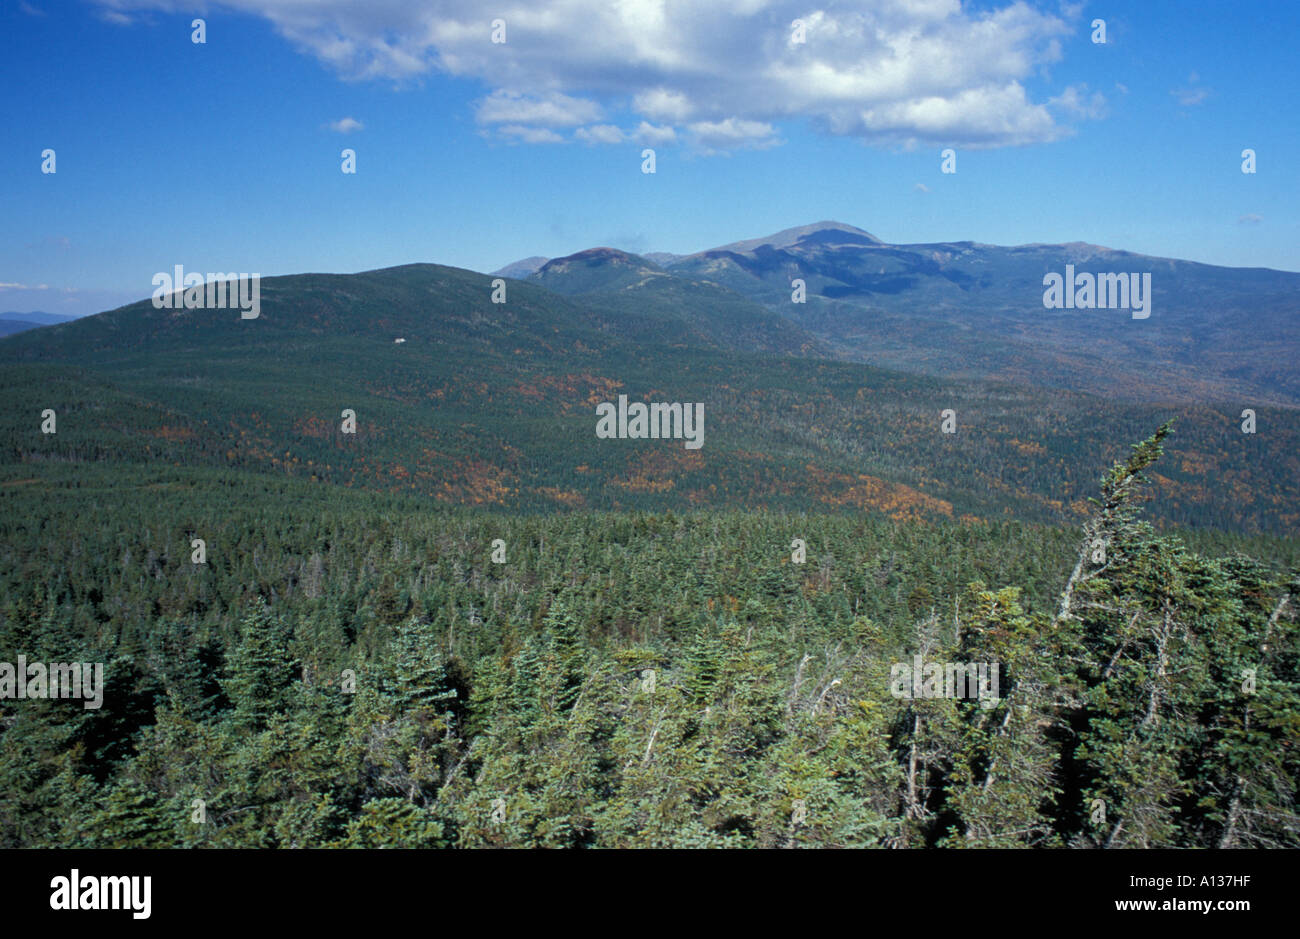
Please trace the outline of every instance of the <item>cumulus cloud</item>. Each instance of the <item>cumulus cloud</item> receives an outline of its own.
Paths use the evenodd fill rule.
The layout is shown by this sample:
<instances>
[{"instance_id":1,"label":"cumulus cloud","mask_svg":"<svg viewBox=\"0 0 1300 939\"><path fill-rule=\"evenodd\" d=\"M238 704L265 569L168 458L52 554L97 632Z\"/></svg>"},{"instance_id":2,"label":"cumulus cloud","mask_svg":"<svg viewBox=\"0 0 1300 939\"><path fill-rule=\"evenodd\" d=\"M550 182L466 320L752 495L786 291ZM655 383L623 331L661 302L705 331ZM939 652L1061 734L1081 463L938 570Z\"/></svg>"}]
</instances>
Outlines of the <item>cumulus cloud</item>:
<instances>
[{"instance_id":1,"label":"cumulus cloud","mask_svg":"<svg viewBox=\"0 0 1300 939\"><path fill-rule=\"evenodd\" d=\"M680 122L690 117L694 109L691 103L684 93L661 87L657 87L634 95L633 106L636 111L652 119Z\"/></svg>"},{"instance_id":2,"label":"cumulus cloud","mask_svg":"<svg viewBox=\"0 0 1300 939\"><path fill-rule=\"evenodd\" d=\"M484 124L507 123L554 127L565 127L588 123L599 118L602 114L600 106L592 101L555 93L542 96L528 95L510 91L498 90L479 103L477 110L477 120Z\"/></svg>"},{"instance_id":3,"label":"cumulus cloud","mask_svg":"<svg viewBox=\"0 0 1300 939\"><path fill-rule=\"evenodd\" d=\"M670 126L658 126L642 121L633 133L633 139L638 143L651 146L666 145L676 143L678 139L675 129Z\"/></svg>"},{"instance_id":4,"label":"cumulus cloud","mask_svg":"<svg viewBox=\"0 0 1300 939\"><path fill-rule=\"evenodd\" d=\"M772 146L779 140L775 124L802 121L827 134L856 136L878 145L996 147L1051 141L1069 132L1056 123L1049 102L1032 100L1023 84L1062 58L1061 40L1079 29L1077 8L1048 13L1020 0L994 0L976 5L954 0L839 0L811 12L807 0L622 0L573 0L543 7L530 0L497 0L489 17L479 0L94 0L103 10L122 16L143 8L183 12L215 8L263 17L285 38L347 79L413 80L434 71L481 81L490 89L475 115L486 128L590 128L616 114L623 126L682 126L687 141L715 150ZM1064 117L1087 116L1093 99L1072 98L1067 90L1057 103ZM491 42L491 20L498 17L507 23L507 42ZM790 24L802 20L804 41L796 42ZM630 138L644 135L640 128L619 131Z\"/></svg>"},{"instance_id":5,"label":"cumulus cloud","mask_svg":"<svg viewBox=\"0 0 1300 939\"><path fill-rule=\"evenodd\" d=\"M622 142L626 137L617 126L606 124L578 128L574 133L575 138L590 144L614 144Z\"/></svg>"},{"instance_id":6,"label":"cumulus cloud","mask_svg":"<svg viewBox=\"0 0 1300 939\"><path fill-rule=\"evenodd\" d=\"M708 153L723 152L736 148L766 149L781 143L772 125L764 122L731 118L721 121L708 121L691 123L687 128L693 143L700 149Z\"/></svg>"},{"instance_id":7,"label":"cumulus cloud","mask_svg":"<svg viewBox=\"0 0 1300 939\"><path fill-rule=\"evenodd\" d=\"M364 129L364 124L349 116L329 123L327 126L331 130L338 133L347 134Z\"/></svg>"}]
</instances>

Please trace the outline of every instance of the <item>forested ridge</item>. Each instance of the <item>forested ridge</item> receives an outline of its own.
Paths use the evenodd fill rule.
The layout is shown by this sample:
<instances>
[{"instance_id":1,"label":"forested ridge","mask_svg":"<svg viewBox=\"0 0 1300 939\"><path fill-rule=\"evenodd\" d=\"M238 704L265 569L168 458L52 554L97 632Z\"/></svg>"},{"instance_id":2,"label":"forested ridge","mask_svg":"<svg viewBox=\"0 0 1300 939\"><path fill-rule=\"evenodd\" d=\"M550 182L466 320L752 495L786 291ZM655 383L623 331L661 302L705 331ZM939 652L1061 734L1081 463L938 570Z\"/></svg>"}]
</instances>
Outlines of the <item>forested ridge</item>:
<instances>
[{"instance_id":1,"label":"forested ridge","mask_svg":"<svg viewBox=\"0 0 1300 939\"><path fill-rule=\"evenodd\" d=\"M0 843L9 846L241 846L1268 847L1300 845L1296 798L1300 697L1297 673L1297 543L1290 538L1156 530L1141 518L1141 502L1156 487L1166 425L1107 473L1082 527L853 513L747 511L506 513L447 507L430 497L335 487L282 475L214 467L100 462L8 464L0 474L1 650L33 660L106 663L103 708L72 700L0 700ZM890 670L921 655L927 661L999 663L997 699L896 696ZM205 542L204 564L192 562L194 539Z\"/></svg>"},{"instance_id":2,"label":"forested ridge","mask_svg":"<svg viewBox=\"0 0 1300 939\"><path fill-rule=\"evenodd\" d=\"M25 465L37 476L56 464L126 463L229 468L512 511L751 509L824 512L880 511L897 518L1010 518L1075 525L1083 521L1095 479L1124 449L1173 414L1180 420L1148 509L1155 523L1287 535L1300 527L1300 412L1252 398L1173 397L1160 405L1022 384L1024 374L1008 361L1001 381L904 373L806 355L761 307L759 319L711 289L655 280L612 301L563 296L530 283L510 282L507 303L493 304L489 276L437 265L412 265L354 275L298 275L265 279L260 318L244 321L230 311L154 309L148 301L0 341L0 392L10 404L0 416L0 464ZM595 408L622 395L636 402L699 402L705 409L703 448L598 439ZM43 433L41 414L55 411L58 433ZM936 326L924 347L946 345L947 335ZM343 432L345 409L355 414L355 433ZM1243 432L1243 410L1254 412L1252 432ZM951 410L951 434L940 428Z\"/></svg>"}]
</instances>

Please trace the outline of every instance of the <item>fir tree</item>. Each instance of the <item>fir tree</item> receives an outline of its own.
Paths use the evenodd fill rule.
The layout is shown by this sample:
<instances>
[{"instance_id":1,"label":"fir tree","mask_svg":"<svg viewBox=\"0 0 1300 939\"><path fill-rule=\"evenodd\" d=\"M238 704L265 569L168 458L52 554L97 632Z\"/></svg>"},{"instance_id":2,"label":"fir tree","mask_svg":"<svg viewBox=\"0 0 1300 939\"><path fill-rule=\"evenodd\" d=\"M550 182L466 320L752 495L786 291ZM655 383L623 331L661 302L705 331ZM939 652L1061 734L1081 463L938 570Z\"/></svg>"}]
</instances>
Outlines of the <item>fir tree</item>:
<instances>
[{"instance_id":1,"label":"fir tree","mask_svg":"<svg viewBox=\"0 0 1300 939\"><path fill-rule=\"evenodd\" d=\"M557 598L552 605L544 622L559 669L559 692L557 700L557 710L567 711L572 708L578 697L585 679L585 656L577 623L564 598Z\"/></svg>"},{"instance_id":2,"label":"fir tree","mask_svg":"<svg viewBox=\"0 0 1300 939\"><path fill-rule=\"evenodd\" d=\"M290 651L291 633L281 618L273 614L265 602L260 597L243 620L240 641L228 664L228 677L223 683L224 690L234 704L234 719L237 726L255 730L264 728L272 715L283 712L290 704L292 687L300 674L300 665Z\"/></svg>"},{"instance_id":3,"label":"fir tree","mask_svg":"<svg viewBox=\"0 0 1300 939\"><path fill-rule=\"evenodd\" d=\"M456 691L450 687L446 666L432 627L427 621L413 615L398 627L390 646L391 676L386 683L386 698L397 713L423 708L441 711L457 698Z\"/></svg>"},{"instance_id":4,"label":"fir tree","mask_svg":"<svg viewBox=\"0 0 1300 939\"><path fill-rule=\"evenodd\" d=\"M171 846L173 842L172 827L160 811L157 794L127 776L110 789L101 809L95 812L86 827L87 836L95 848L154 848Z\"/></svg>"}]
</instances>

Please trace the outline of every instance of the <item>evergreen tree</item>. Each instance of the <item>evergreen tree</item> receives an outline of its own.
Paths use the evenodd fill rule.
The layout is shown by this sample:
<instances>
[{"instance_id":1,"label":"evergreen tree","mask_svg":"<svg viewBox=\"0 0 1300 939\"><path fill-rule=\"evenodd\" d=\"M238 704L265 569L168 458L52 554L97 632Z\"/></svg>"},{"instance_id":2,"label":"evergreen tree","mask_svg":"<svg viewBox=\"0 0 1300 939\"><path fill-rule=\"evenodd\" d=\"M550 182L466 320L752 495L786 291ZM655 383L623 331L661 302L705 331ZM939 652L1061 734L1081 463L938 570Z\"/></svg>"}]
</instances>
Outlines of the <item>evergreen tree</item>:
<instances>
[{"instance_id":1,"label":"evergreen tree","mask_svg":"<svg viewBox=\"0 0 1300 939\"><path fill-rule=\"evenodd\" d=\"M264 600L259 598L242 622L240 641L228 664L228 678L221 684L234 705L233 718L237 726L255 730L264 728L272 715L281 713L289 706L293 686L300 674L300 665L290 651L291 633L280 617L274 615Z\"/></svg>"},{"instance_id":2,"label":"evergreen tree","mask_svg":"<svg viewBox=\"0 0 1300 939\"><path fill-rule=\"evenodd\" d=\"M102 807L93 814L86 827L86 835L92 846L100 848L155 848L172 846L173 840L171 826L159 809L159 801L156 794L128 776L116 784L109 790Z\"/></svg>"},{"instance_id":3,"label":"evergreen tree","mask_svg":"<svg viewBox=\"0 0 1300 939\"><path fill-rule=\"evenodd\" d=\"M455 690L450 687L446 666L431 624L416 616L411 616L397 629L391 644L390 676L386 682L386 699L398 714L420 708L443 710L457 697Z\"/></svg>"},{"instance_id":4,"label":"evergreen tree","mask_svg":"<svg viewBox=\"0 0 1300 939\"><path fill-rule=\"evenodd\" d=\"M475 668L468 706L467 736L470 740L495 734L502 709L507 702L508 689L506 671L494 656L483 656Z\"/></svg>"},{"instance_id":5,"label":"evergreen tree","mask_svg":"<svg viewBox=\"0 0 1300 939\"><path fill-rule=\"evenodd\" d=\"M544 624L550 638L553 653L558 663L560 688L556 708L561 711L568 711L574 706L585 679L585 655L576 619L570 611L568 604L563 598L557 598L548 612Z\"/></svg>"},{"instance_id":6,"label":"evergreen tree","mask_svg":"<svg viewBox=\"0 0 1300 939\"><path fill-rule=\"evenodd\" d=\"M1021 606L1019 588L990 591L981 583L970 584L962 602L961 642L955 656L964 664L983 664L990 672L996 664L998 687L969 688L969 673L966 690L977 697L965 702L960 746L947 782L946 805L959 818L943 844L956 847L1042 847L1055 845L1054 819L1061 782L1057 746L1046 737L1060 702L1060 678L1056 673L1057 657L1044 622L1028 615Z\"/></svg>"},{"instance_id":7,"label":"evergreen tree","mask_svg":"<svg viewBox=\"0 0 1300 939\"><path fill-rule=\"evenodd\" d=\"M445 846L443 825L427 811L416 807L404 799L389 797L369 801L362 806L359 815L348 823L346 834L340 846L352 848L435 848Z\"/></svg>"},{"instance_id":8,"label":"evergreen tree","mask_svg":"<svg viewBox=\"0 0 1300 939\"><path fill-rule=\"evenodd\" d=\"M686 651L685 660L685 686L690 698L696 705L703 706L710 700L720 675L722 654L721 644L711 636L706 625L702 624L697 627L692 641Z\"/></svg>"},{"instance_id":9,"label":"evergreen tree","mask_svg":"<svg viewBox=\"0 0 1300 939\"><path fill-rule=\"evenodd\" d=\"M541 718L540 691L540 661L535 641L530 636L512 660L512 676L510 687L512 710L520 733L525 737L530 736Z\"/></svg>"}]
</instances>

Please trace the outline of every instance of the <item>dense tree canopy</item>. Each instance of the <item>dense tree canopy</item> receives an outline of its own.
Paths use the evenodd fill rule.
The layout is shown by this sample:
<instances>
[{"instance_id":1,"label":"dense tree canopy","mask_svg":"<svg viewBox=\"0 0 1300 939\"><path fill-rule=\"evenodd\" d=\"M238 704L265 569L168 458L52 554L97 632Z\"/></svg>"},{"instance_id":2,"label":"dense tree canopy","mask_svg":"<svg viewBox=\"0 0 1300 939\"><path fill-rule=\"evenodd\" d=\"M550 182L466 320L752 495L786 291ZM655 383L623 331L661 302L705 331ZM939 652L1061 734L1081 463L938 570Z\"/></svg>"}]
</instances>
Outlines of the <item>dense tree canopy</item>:
<instances>
[{"instance_id":1,"label":"dense tree canopy","mask_svg":"<svg viewBox=\"0 0 1300 939\"><path fill-rule=\"evenodd\" d=\"M1142 520L1138 504L1169 428L1165 426L1107 474L1084 529L774 513L500 515L439 509L407 497L332 492L206 470L157 470L107 505L90 476L71 481L52 505L5 494L2 650L31 660L105 662L104 706L36 699L0 701L0 844L30 846L950 846L1300 846L1296 799L1300 730L1295 542L1159 532ZM910 682L917 655L922 663L997 665L959 695ZM205 563L193 563L191 538L206 539ZM504 564L493 561L496 538L507 544ZM97 525L76 524L95 505Z\"/></svg>"}]
</instances>

